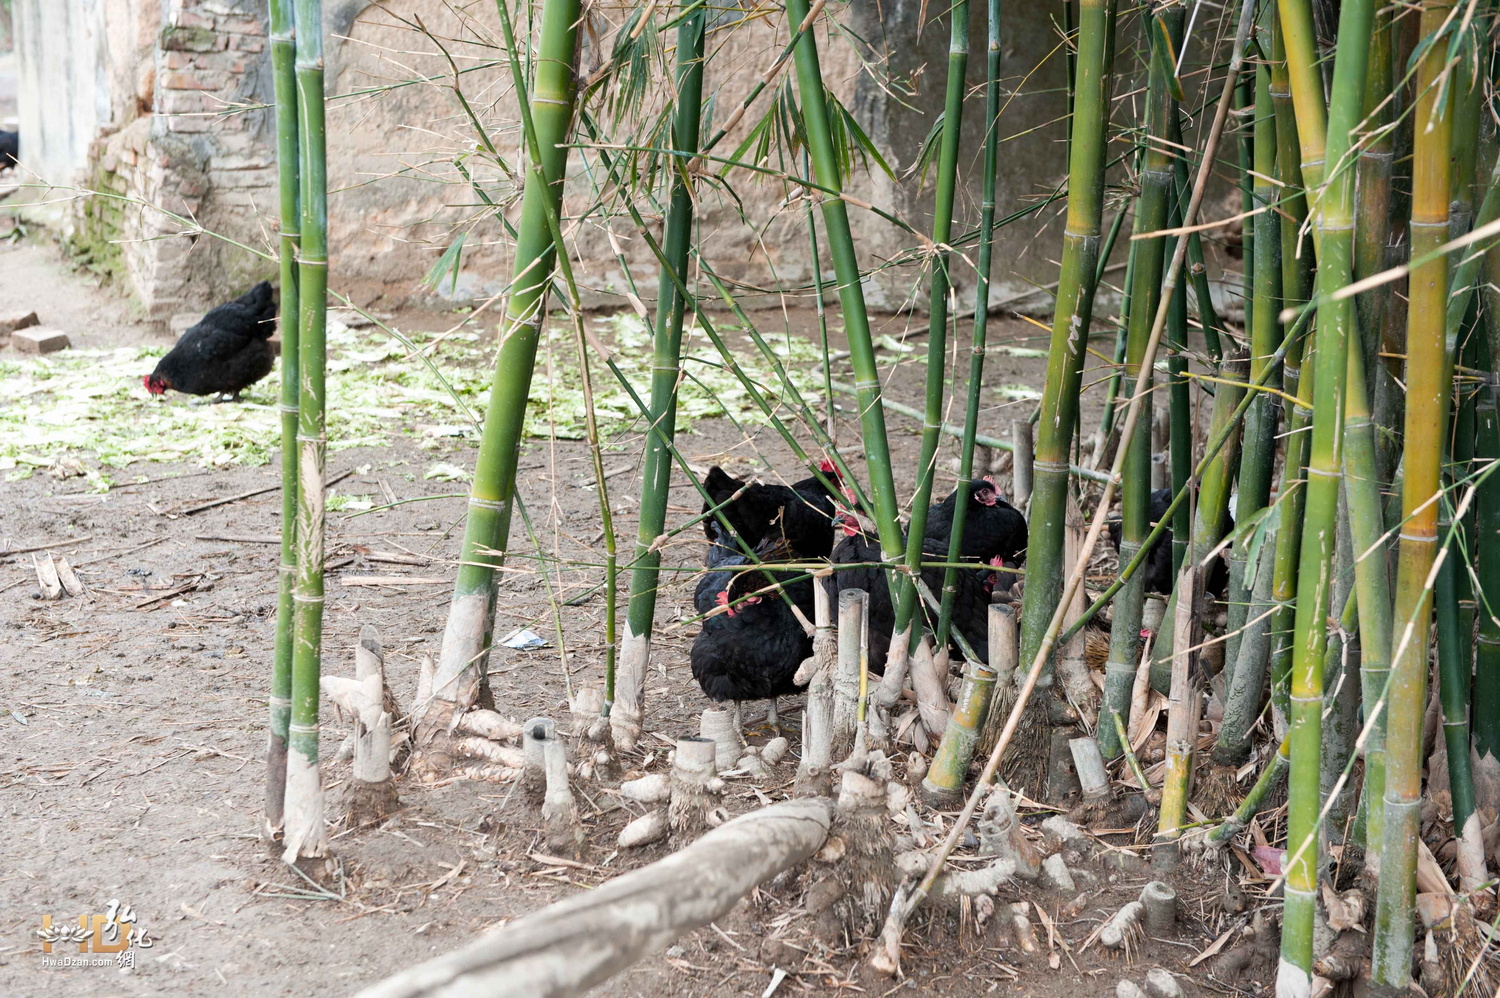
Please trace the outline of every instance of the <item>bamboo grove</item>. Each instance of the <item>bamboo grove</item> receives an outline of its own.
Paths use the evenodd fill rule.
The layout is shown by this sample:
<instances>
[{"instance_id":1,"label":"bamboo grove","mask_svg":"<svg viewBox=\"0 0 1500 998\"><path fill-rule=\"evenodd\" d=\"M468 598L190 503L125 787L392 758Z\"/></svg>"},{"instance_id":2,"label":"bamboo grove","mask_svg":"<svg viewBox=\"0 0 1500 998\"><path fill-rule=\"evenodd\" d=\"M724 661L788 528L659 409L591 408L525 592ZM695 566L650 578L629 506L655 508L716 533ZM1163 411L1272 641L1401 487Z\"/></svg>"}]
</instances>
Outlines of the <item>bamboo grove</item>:
<instances>
[{"instance_id":1,"label":"bamboo grove","mask_svg":"<svg viewBox=\"0 0 1500 998\"><path fill-rule=\"evenodd\" d=\"M947 64L926 69L944 104L926 148L886 151L921 166L932 200L906 216L865 196L882 157L836 94L824 63L842 7L794 0L741 20L705 3L643 5L597 31L579 0L500 1L519 208L508 216L512 265L440 659L412 730L416 764L438 774L474 761L456 729L486 696L495 612L518 505L517 463L544 329L571 328L585 378L619 381L638 414L639 475L609 486L591 413L588 443L601 512L608 652L599 668L614 751L635 749L656 693L662 594L675 580L666 542L709 521L735 533L677 441L686 331L706 336L786 449L872 528L895 618L883 676L864 675L861 739L888 746L911 732L894 721L904 697L918 704L928 800L968 805L921 890L925 891L989 782L1003 779L1035 800L1061 804L1070 790L1069 741L1092 737L1116 780L1152 803L1142 827L1166 869L1187 853L1224 860L1250 830L1287 851L1272 892L1282 897L1278 995L1305 996L1331 977L1328 899L1356 887L1371 898L1358 970L1382 994L1407 994L1437 893L1481 922L1495 915L1493 831L1500 819L1500 549L1500 166L1496 5L1489 0L1270 0L1052 3L1067 82L1066 174L1048 196L1010 205L998 198L1006 125L1005 19L1036 15L1000 0L930 6L925 27L948 36ZM328 276L319 2L271 0L281 202L283 560L270 717L267 818L292 860L326 852L316 761L322 584L323 314ZM702 242L702 216L739 183L779 185L807 236L811 279L774 288L783 299L817 304L822 398L804 397L726 270ZM1029 496L1017 659L1005 670L976 656L953 622L965 504L943 553L923 545L929 507L954 485L986 472ZM629 231L654 261L655 297L646 303L652 378L634 385L585 327L569 227L596 214ZM991 297L997 232L1029 226L1058 260L1040 398L996 412L986 387L1001 315ZM880 266L855 239L854 212L874 213L906 239L925 339L925 394L915 459L897 456L867 279ZM736 107L715 88L726 37L761 17L779 19L778 58ZM727 326L745 329L774 372L769 383L746 376L725 339ZM637 498L636 543L618 563L612 497L623 488ZM704 501L703 515L673 519L672 489ZM1092 672L1078 648L1101 631L1108 648ZM985 39L983 86L974 87L970 39ZM977 462L997 445L1015 453L990 469ZM477 114L476 147L500 155ZM853 386L838 394L835 364L848 363ZM659 115L643 112L648 88L661 87ZM941 588L923 583L923 565L943 567ZM829 345L829 321L842 326L843 352ZM1116 551L1099 538L1117 520Z\"/></svg>"}]
</instances>

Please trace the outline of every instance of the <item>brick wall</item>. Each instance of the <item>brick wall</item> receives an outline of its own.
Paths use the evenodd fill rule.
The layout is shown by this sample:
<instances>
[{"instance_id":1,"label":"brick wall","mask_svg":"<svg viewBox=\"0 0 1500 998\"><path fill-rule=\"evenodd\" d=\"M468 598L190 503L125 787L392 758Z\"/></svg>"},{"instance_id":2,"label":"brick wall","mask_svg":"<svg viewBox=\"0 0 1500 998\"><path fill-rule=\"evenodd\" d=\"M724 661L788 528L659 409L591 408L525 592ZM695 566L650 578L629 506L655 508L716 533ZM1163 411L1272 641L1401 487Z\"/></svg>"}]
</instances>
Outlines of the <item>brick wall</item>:
<instances>
[{"instance_id":1,"label":"brick wall","mask_svg":"<svg viewBox=\"0 0 1500 998\"><path fill-rule=\"evenodd\" d=\"M118 131L101 138L97 160L103 172L118 177L126 199L121 236L124 277L150 317L164 320L178 312L195 310L241 292L242 286L274 269L252 254L200 233L200 228L261 249L265 244L258 213L275 207L276 183L273 140L267 111L242 109L265 99L259 91L269 88L269 71L262 58L267 44L262 5L211 0L172 0L148 58L155 72L145 113Z\"/></svg>"}]
</instances>

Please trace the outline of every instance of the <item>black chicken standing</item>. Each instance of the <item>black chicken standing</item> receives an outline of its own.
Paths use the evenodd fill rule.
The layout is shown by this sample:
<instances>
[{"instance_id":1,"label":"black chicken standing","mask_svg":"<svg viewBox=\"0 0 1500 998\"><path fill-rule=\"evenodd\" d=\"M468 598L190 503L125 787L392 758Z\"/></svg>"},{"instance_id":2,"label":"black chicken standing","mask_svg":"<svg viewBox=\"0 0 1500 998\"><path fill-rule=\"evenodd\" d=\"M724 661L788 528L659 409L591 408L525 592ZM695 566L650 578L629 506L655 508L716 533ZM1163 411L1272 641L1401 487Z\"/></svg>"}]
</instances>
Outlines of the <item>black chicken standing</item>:
<instances>
[{"instance_id":1,"label":"black chicken standing","mask_svg":"<svg viewBox=\"0 0 1500 998\"><path fill-rule=\"evenodd\" d=\"M826 558L833 547L833 531L831 520L835 512L833 496L814 475L787 486L759 483L749 484L731 476L718 466L712 466L703 481L704 487L715 506L749 547L753 548L769 535L783 535L800 558ZM703 520L705 532L711 542L716 540L714 529L722 529L715 518L711 516ZM835 482L839 481L834 465L825 459L820 468L825 477ZM732 550L738 551L731 538L723 538ZM706 503L702 511L707 513L710 507Z\"/></svg>"},{"instance_id":2,"label":"black chicken standing","mask_svg":"<svg viewBox=\"0 0 1500 998\"><path fill-rule=\"evenodd\" d=\"M734 570L753 563L749 557L728 551L715 524L709 554L709 572L699 580L694 601L700 613L710 613L720 607L724 610L706 617L689 653L693 675L706 695L715 702L734 701L737 715L741 701L771 699L773 724L775 698L802 690L793 679L800 664L812 654L812 639L788 604L788 599L809 621L814 614L812 581L806 570ZM755 557L764 564L797 560L798 556L783 538L772 535L755 547ZM781 586L781 591L758 592L770 585L772 579Z\"/></svg>"},{"instance_id":3,"label":"black chicken standing","mask_svg":"<svg viewBox=\"0 0 1500 998\"><path fill-rule=\"evenodd\" d=\"M1149 591L1166 595L1172 592L1175 580L1173 569L1173 533L1169 525L1149 550L1141 569L1145 572L1146 586ZM1170 487L1151 491L1148 510L1149 524L1153 527L1166 516L1174 494ZM1227 567L1222 558L1216 557L1211 565L1205 584L1205 591L1220 598L1224 597L1227 587ZM1122 520L1112 518L1107 524L1111 539L1118 553L1122 540Z\"/></svg>"},{"instance_id":4,"label":"black chicken standing","mask_svg":"<svg viewBox=\"0 0 1500 998\"><path fill-rule=\"evenodd\" d=\"M240 392L269 374L274 365L274 353L268 340L275 330L276 308L270 283L261 282L236 300L213 308L196 324L186 331L178 342L158 363L153 373L142 378L146 388L153 396L162 394L168 389L199 396L220 395L222 400L238 400Z\"/></svg>"},{"instance_id":5,"label":"black chicken standing","mask_svg":"<svg viewBox=\"0 0 1500 998\"><path fill-rule=\"evenodd\" d=\"M977 478L930 509L923 542L924 560L946 561L958 493L965 492L969 503L961 546L961 559L981 564L957 572L952 623L982 661L988 661L988 609L998 567L1019 562L1028 540L1024 515L1002 499L990 480ZM869 660L871 672L882 672L895 624L895 611L888 587L879 540L866 534L854 514L841 513L836 522L844 534L830 556L836 570L827 584L836 590L857 589L868 593ZM935 598L941 594L946 568L923 568L920 577ZM934 622L925 603L922 607L931 627Z\"/></svg>"}]
</instances>

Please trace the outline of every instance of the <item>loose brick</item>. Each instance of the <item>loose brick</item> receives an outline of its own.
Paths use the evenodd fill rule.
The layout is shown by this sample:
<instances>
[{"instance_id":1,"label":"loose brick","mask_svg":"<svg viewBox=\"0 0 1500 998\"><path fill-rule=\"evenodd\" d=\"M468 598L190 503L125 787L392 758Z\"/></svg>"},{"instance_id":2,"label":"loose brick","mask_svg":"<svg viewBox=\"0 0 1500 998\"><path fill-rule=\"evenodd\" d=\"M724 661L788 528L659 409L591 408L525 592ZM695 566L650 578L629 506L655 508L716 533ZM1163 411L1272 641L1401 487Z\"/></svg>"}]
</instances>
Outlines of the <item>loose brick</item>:
<instances>
[{"instance_id":1,"label":"loose brick","mask_svg":"<svg viewBox=\"0 0 1500 998\"><path fill-rule=\"evenodd\" d=\"M37 326L39 322L37 314L32 312L0 314L0 334L9 334L21 329Z\"/></svg>"},{"instance_id":2,"label":"loose brick","mask_svg":"<svg viewBox=\"0 0 1500 998\"><path fill-rule=\"evenodd\" d=\"M17 330L11 334L11 344L18 352L42 355L67 349L71 346L68 336L60 331L37 326Z\"/></svg>"}]
</instances>

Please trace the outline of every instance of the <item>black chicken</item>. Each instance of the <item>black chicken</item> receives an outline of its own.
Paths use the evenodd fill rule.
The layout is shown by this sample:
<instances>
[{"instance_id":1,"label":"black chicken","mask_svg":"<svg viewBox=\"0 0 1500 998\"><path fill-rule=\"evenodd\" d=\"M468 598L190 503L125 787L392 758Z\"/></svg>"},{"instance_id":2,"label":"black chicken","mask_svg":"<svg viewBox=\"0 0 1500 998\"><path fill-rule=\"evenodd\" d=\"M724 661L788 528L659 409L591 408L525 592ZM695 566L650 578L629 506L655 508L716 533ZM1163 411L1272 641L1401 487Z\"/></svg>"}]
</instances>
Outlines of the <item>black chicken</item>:
<instances>
[{"instance_id":1,"label":"black chicken","mask_svg":"<svg viewBox=\"0 0 1500 998\"><path fill-rule=\"evenodd\" d=\"M0 130L0 171L16 166L19 160L19 132Z\"/></svg>"},{"instance_id":2,"label":"black chicken","mask_svg":"<svg viewBox=\"0 0 1500 998\"><path fill-rule=\"evenodd\" d=\"M695 589L694 604L698 614L709 614L719 605L718 599L727 589L735 573L733 567L747 563L748 559L738 552L722 526L711 520L707 526L710 539L705 560L705 572L699 576Z\"/></svg>"},{"instance_id":3,"label":"black chicken","mask_svg":"<svg viewBox=\"0 0 1500 998\"><path fill-rule=\"evenodd\" d=\"M1141 569L1145 574L1147 590L1161 594L1171 594L1175 582L1172 551L1173 533L1170 525L1152 546ZM1170 487L1151 491L1148 511L1149 523L1153 526L1162 520L1166 515L1174 494ZM1215 557L1205 583L1205 591L1222 599L1227 589L1227 569L1222 557ZM1107 524L1112 542L1118 552L1122 539L1123 528L1121 519L1110 519Z\"/></svg>"},{"instance_id":4,"label":"black chicken","mask_svg":"<svg viewBox=\"0 0 1500 998\"><path fill-rule=\"evenodd\" d=\"M834 497L814 475L787 486L758 483L750 484L729 475L720 466L712 466L703 483L711 499L746 544L754 548L768 536L784 537L801 558L827 558L833 546ZM705 533L711 542L717 541L714 530L719 524L713 516L704 519ZM833 464L825 460L820 467L824 475L836 483L839 479ZM743 493L729 501L743 487ZM703 513L711 508L705 503Z\"/></svg>"},{"instance_id":5,"label":"black chicken","mask_svg":"<svg viewBox=\"0 0 1500 998\"><path fill-rule=\"evenodd\" d=\"M274 366L274 353L268 341L275 329L276 308L270 283L262 282L236 300L213 308L196 324L185 332L174 348L161 358L153 373L142 378L144 385L152 395L161 395L168 389L199 396L220 395L225 400L237 400L243 390L267 375Z\"/></svg>"},{"instance_id":6,"label":"black chicken","mask_svg":"<svg viewBox=\"0 0 1500 998\"><path fill-rule=\"evenodd\" d=\"M775 698L802 690L793 680L799 665L812 654L812 640L779 592L757 592L769 585L769 574L808 620L814 615L813 582L805 571L772 569L731 572L731 568L752 563L744 554L715 554L713 546L709 556L717 561L709 567L721 570L700 579L696 601L701 612L724 606L724 612L707 617L690 650L692 673L707 696L716 702L754 700ZM754 551L763 564L793 560L797 556L780 536L766 539ZM722 589L705 582L730 576Z\"/></svg>"},{"instance_id":7,"label":"black chicken","mask_svg":"<svg viewBox=\"0 0 1500 998\"><path fill-rule=\"evenodd\" d=\"M960 551L960 558L995 564L997 558L1014 564L1027 546L1027 523L1024 515L1002 498L992 479L980 478L970 481L967 491L969 500ZM944 557L952 530L957 498L961 490L957 489L940 503L930 508L924 532L925 542L942 541Z\"/></svg>"},{"instance_id":8,"label":"black chicken","mask_svg":"<svg viewBox=\"0 0 1500 998\"><path fill-rule=\"evenodd\" d=\"M836 600L836 592L849 589L862 590L869 594L868 613L869 666L872 673L882 673L894 629L895 611L884 569L879 566L882 556L878 539L864 530L852 514L842 513L835 519L845 536L835 545L831 558L835 571L828 583ZM952 618L953 625L983 662L988 660L988 610L996 577L995 569L1003 559L1002 553L995 553L991 563L981 567L961 569L955 573L956 587ZM925 560L942 561L947 559L948 539L946 532L935 535L927 531L923 545ZM921 571L921 579L934 598L940 599L947 569L928 566ZM924 600L921 607L929 630L935 629L937 614ZM966 528L965 541L970 537Z\"/></svg>"}]
</instances>

